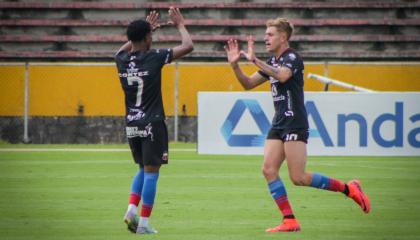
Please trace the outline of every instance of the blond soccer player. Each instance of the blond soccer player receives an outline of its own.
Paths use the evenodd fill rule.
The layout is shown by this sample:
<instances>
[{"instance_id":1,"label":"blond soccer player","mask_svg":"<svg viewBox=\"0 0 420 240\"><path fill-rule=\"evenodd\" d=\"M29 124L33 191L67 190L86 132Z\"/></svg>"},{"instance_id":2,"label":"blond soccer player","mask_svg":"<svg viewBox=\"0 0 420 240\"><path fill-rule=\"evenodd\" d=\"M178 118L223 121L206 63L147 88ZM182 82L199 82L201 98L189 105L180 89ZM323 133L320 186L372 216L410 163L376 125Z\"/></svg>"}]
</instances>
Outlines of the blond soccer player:
<instances>
[{"instance_id":1,"label":"blond soccer player","mask_svg":"<svg viewBox=\"0 0 420 240\"><path fill-rule=\"evenodd\" d=\"M320 189L343 193L357 203L366 214L370 212L370 202L366 194L362 191L359 180L351 180L347 184L319 173L311 173L306 171L307 153L306 145L309 136L307 114L304 103L304 62L298 53L289 47L289 40L293 32L293 26L288 20L281 18L267 21L264 39L267 51L274 55L265 62L255 56L253 36L248 37L248 51L239 51L238 42L234 39L229 40L225 48L228 60L238 80L246 90L252 89L266 81L270 81L275 111L272 126L268 133L264 148L264 159L262 171L268 185L269 190L283 217L282 223L274 228L268 228L266 232L279 232L300 231L301 227L294 214L283 183L279 175L279 171L282 164L286 159L291 181L298 186L308 186ZM260 69L250 76L245 75L238 64L241 55Z\"/></svg>"}]
</instances>

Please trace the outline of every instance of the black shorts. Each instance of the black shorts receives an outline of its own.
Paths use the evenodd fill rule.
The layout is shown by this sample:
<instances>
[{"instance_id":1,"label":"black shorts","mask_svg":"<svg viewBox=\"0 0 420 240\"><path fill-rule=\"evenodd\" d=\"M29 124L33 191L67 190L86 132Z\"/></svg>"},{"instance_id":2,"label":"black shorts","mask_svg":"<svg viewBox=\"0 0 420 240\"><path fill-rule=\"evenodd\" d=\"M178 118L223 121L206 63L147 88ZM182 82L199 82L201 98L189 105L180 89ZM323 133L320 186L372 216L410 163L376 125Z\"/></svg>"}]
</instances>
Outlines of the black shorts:
<instances>
[{"instance_id":1,"label":"black shorts","mask_svg":"<svg viewBox=\"0 0 420 240\"><path fill-rule=\"evenodd\" d=\"M148 165L154 166L158 166L168 163L168 134L166 125L164 121L159 121L147 124L135 125L130 125L126 126L126 133L131 150L134 161L142 167Z\"/></svg>"},{"instance_id":2,"label":"black shorts","mask_svg":"<svg viewBox=\"0 0 420 240\"><path fill-rule=\"evenodd\" d=\"M309 132L307 129L277 129L271 128L267 136L267 139L276 139L280 140L284 142L293 141L301 141L306 143L308 142Z\"/></svg>"}]
</instances>

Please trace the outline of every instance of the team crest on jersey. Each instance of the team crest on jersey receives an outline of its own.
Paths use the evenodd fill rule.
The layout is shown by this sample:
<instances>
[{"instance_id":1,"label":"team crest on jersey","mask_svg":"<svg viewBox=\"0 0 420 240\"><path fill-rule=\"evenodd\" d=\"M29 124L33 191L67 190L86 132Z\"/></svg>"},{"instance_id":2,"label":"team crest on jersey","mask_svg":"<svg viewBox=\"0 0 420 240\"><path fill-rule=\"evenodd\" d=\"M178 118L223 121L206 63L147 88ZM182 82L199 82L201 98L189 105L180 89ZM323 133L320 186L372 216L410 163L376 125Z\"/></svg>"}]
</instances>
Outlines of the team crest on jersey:
<instances>
[{"instance_id":1,"label":"team crest on jersey","mask_svg":"<svg viewBox=\"0 0 420 240\"><path fill-rule=\"evenodd\" d=\"M291 61L294 61L296 59L296 55L293 53L291 53L288 55Z\"/></svg>"}]
</instances>

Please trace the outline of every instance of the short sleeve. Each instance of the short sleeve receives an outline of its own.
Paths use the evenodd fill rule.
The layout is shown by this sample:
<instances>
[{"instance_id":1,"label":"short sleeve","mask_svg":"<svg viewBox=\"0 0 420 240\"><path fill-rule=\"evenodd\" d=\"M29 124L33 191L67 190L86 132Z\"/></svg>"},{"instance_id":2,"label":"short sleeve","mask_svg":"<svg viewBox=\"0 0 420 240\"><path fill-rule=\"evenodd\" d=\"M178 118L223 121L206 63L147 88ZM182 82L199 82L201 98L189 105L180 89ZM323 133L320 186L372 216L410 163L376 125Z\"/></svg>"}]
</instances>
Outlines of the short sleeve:
<instances>
[{"instance_id":1,"label":"short sleeve","mask_svg":"<svg viewBox=\"0 0 420 240\"><path fill-rule=\"evenodd\" d=\"M284 56L284 61L282 67L286 67L290 69L292 72L292 74L294 74L300 69L303 64L302 60L299 56L292 52L291 52Z\"/></svg>"},{"instance_id":2,"label":"short sleeve","mask_svg":"<svg viewBox=\"0 0 420 240\"><path fill-rule=\"evenodd\" d=\"M163 65L171 63L173 58L173 50L170 48L166 49L155 49L155 52L157 56L158 61Z\"/></svg>"},{"instance_id":3,"label":"short sleeve","mask_svg":"<svg viewBox=\"0 0 420 240\"><path fill-rule=\"evenodd\" d=\"M114 59L116 63L122 62L121 61L122 59L125 54L126 56L127 52L123 50L118 52L117 52Z\"/></svg>"}]
</instances>

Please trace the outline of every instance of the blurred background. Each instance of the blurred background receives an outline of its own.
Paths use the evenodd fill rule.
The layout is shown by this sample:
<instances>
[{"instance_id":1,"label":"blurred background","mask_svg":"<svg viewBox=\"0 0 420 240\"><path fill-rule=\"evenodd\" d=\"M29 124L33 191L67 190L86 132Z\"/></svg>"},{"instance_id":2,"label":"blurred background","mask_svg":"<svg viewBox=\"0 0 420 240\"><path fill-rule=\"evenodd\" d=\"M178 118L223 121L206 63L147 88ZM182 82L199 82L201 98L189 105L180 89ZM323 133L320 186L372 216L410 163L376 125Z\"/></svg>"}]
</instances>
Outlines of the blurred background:
<instances>
[{"instance_id":1,"label":"blurred background","mask_svg":"<svg viewBox=\"0 0 420 240\"><path fill-rule=\"evenodd\" d=\"M152 9L161 13L160 22L166 23L168 6L180 7L195 45L194 53L163 68L162 85L163 97L171 141L197 142L197 91L243 91L226 61L223 45L231 37L241 39L241 46L245 47L245 37L250 34L255 35L257 55L262 58L269 57L265 51L263 39L266 20L279 17L287 18L294 24L295 30L290 46L300 52L305 62L305 91L326 91L324 84L306 76L313 73L377 91L420 92L420 1L376 1L308 1L183 1L105 1L0 1L0 141L15 143L120 143L126 141L124 131L124 100L113 58L114 54L126 40L125 29L129 22L137 18L144 18ZM175 27L165 26L154 33L153 48L166 48L175 46L180 43L180 37ZM250 74L258 69L243 60L244 70ZM329 86L328 91L352 91L338 86ZM252 91L270 91L267 83Z\"/></svg>"}]
</instances>

